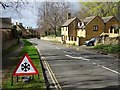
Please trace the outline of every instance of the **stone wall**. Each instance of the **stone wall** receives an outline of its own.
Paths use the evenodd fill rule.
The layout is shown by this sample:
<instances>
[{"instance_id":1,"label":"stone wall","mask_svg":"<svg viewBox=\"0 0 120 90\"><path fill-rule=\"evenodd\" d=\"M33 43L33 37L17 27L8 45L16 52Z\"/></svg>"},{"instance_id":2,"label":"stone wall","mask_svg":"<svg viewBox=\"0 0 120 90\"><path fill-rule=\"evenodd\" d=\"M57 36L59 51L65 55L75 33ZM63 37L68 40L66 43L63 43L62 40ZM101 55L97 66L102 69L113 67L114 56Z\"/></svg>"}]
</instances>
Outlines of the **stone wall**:
<instances>
[{"instance_id":1,"label":"stone wall","mask_svg":"<svg viewBox=\"0 0 120 90\"><path fill-rule=\"evenodd\" d=\"M0 29L2 32L2 50L4 50L8 48L17 43L17 40L13 38L13 37L12 33L10 29Z\"/></svg>"},{"instance_id":2,"label":"stone wall","mask_svg":"<svg viewBox=\"0 0 120 90\"><path fill-rule=\"evenodd\" d=\"M41 37L42 40L54 41L58 42L62 42L62 41L61 37Z\"/></svg>"},{"instance_id":3,"label":"stone wall","mask_svg":"<svg viewBox=\"0 0 120 90\"><path fill-rule=\"evenodd\" d=\"M120 44L120 37L99 37L98 39L97 37L96 44L106 44L104 45L110 44L115 45L116 44Z\"/></svg>"}]
</instances>

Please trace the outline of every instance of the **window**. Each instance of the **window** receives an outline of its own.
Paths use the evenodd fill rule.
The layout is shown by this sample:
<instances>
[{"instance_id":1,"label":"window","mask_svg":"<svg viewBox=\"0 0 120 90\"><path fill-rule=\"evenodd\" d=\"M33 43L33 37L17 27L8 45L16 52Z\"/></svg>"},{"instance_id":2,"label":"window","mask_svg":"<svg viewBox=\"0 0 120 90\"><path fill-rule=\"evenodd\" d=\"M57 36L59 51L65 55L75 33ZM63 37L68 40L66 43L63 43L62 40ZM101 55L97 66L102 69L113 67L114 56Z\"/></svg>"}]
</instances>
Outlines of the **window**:
<instances>
[{"instance_id":1,"label":"window","mask_svg":"<svg viewBox=\"0 0 120 90\"><path fill-rule=\"evenodd\" d=\"M76 39L78 38L74 37L74 41L78 40Z\"/></svg>"},{"instance_id":2,"label":"window","mask_svg":"<svg viewBox=\"0 0 120 90\"><path fill-rule=\"evenodd\" d=\"M70 42L70 38L69 36L69 40Z\"/></svg>"},{"instance_id":3,"label":"window","mask_svg":"<svg viewBox=\"0 0 120 90\"><path fill-rule=\"evenodd\" d=\"M113 32L114 27L112 25L110 28L110 33L114 33Z\"/></svg>"},{"instance_id":4,"label":"window","mask_svg":"<svg viewBox=\"0 0 120 90\"><path fill-rule=\"evenodd\" d=\"M96 25L94 26L93 27L93 31L98 31L98 26Z\"/></svg>"},{"instance_id":5,"label":"window","mask_svg":"<svg viewBox=\"0 0 120 90\"><path fill-rule=\"evenodd\" d=\"M71 41L73 41L73 35L71 38Z\"/></svg>"},{"instance_id":6,"label":"window","mask_svg":"<svg viewBox=\"0 0 120 90\"><path fill-rule=\"evenodd\" d=\"M66 35L66 39L67 41L67 37Z\"/></svg>"}]
</instances>

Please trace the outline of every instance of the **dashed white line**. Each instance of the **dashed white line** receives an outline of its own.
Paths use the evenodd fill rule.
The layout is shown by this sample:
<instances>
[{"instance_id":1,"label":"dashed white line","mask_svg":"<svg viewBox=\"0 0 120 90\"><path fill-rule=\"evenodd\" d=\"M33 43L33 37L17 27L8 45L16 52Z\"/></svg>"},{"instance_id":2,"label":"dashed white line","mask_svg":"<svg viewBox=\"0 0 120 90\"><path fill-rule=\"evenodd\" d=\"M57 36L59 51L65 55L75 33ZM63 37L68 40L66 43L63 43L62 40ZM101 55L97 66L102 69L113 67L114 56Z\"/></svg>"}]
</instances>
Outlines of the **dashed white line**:
<instances>
[{"instance_id":1,"label":"dashed white line","mask_svg":"<svg viewBox=\"0 0 120 90\"><path fill-rule=\"evenodd\" d=\"M67 52L65 51L64 51L65 53Z\"/></svg>"},{"instance_id":2,"label":"dashed white line","mask_svg":"<svg viewBox=\"0 0 120 90\"><path fill-rule=\"evenodd\" d=\"M92 63L95 65L96 65L96 63Z\"/></svg>"},{"instance_id":3,"label":"dashed white line","mask_svg":"<svg viewBox=\"0 0 120 90\"><path fill-rule=\"evenodd\" d=\"M106 67L93 62L93 64L103 68L112 72L120 75L120 73L116 71ZM70 58L76 59L80 59L88 61L90 61L90 59L86 59L82 57L75 57L68 55L64 55Z\"/></svg>"},{"instance_id":4,"label":"dashed white line","mask_svg":"<svg viewBox=\"0 0 120 90\"><path fill-rule=\"evenodd\" d=\"M56 47L56 49L60 50L60 48Z\"/></svg>"},{"instance_id":5,"label":"dashed white line","mask_svg":"<svg viewBox=\"0 0 120 90\"><path fill-rule=\"evenodd\" d=\"M72 54L72 53L65 51L64 52L64 53L71 54Z\"/></svg>"},{"instance_id":6,"label":"dashed white line","mask_svg":"<svg viewBox=\"0 0 120 90\"><path fill-rule=\"evenodd\" d=\"M81 59L87 61L91 61L88 59L86 59L82 57L74 57L69 55L65 55L65 56L75 59Z\"/></svg>"},{"instance_id":7,"label":"dashed white line","mask_svg":"<svg viewBox=\"0 0 120 90\"><path fill-rule=\"evenodd\" d=\"M97 66L100 66L98 63Z\"/></svg>"},{"instance_id":8,"label":"dashed white line","mask_svg":"<svg viewBox=\"0 0 120 90\"><path fill-rule=\"evenodd\" d=\"M83 60L88 61L90 61L90 59L83 58Z\"/></svg>"},{"instance_id":9,"label":"dashed white line","mask_svg":"<svg viewBox=\"0 0 120 90\"><path fill-rule=\"evenodd\" d=\"M120 75L120 73L116 71L111 69L104 66L100 66L103 68L110 71Z\"/></svg>"}]
</instances>

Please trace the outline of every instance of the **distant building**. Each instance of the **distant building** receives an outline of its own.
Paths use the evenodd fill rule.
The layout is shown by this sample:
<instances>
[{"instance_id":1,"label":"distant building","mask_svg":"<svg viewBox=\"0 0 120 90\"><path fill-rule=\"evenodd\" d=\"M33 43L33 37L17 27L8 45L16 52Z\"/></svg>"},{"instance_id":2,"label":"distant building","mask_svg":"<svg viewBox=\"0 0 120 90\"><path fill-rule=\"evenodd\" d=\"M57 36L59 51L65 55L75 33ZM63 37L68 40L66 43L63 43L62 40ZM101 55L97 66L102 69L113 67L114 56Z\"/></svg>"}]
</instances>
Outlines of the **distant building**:
<instances>
[{"instance_id":1,"label":"distant building","mask_svg":"<svg viewBox=\"0 0 120 90\"><path fill-rule=\"evenodd\" d=\"M20 23L16 22L17 31L22 33L22 36L20 37L27 38L29 37L29 33L27 29L26 30L22 23Z\"/></svg>"}]
</instances>

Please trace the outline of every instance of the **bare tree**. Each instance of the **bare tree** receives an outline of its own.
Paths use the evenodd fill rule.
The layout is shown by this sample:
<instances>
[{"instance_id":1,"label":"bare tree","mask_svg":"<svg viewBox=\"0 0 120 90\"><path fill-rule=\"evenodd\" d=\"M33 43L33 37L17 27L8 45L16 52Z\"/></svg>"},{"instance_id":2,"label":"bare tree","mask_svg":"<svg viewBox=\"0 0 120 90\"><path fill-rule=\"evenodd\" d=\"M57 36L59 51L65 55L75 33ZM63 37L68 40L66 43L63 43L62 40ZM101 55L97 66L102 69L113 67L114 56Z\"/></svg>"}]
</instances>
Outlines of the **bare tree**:
<instances>
[{"instance_id":1,"label":"bare tree","mask_svg":"<svg viewBox=\"0 0 120 90\"><path fill-rule=\"evenodd\" d=\"M28 1L26 0L22 1L24 0L18 0L14 1L10 0L6 0L4 1L0 1L0 4L4 9L9 8L18 9L18 8L23 6L23 5L28 3Z\"/></svg>"},{"instance_id":2,"label":"bare tree","mask_svg":"<svg viewBox=\"0 0 120 90\"><path fill-rule=\"evenodd\" d=\"M26 5L30 5L28 4L31 3L26 0L15 0L17 1L9 0L4 0L6 1L2 0L4 1L0 1L1 9L2 7L2 12L6 11L11 12L16 12L20 18L21 16L22 18L21 11L22 9L26 7Z\"/></svg>"},{"instance_id":3,"label":"bare tree","mask_svg":"<svg viewBox=\"0 0 120 90\"><path fill-rule=\"evenodd\" d=\"M39 16L38 21L38 25L42 27L47 30L53 30L56 37L57 35L57 28L63 24L63 23L66 19L67 14L70 10L70 4L67 2L43 2L39 9L38 14L39 12L38 18Z\"/></svg>"}]
</instances>

